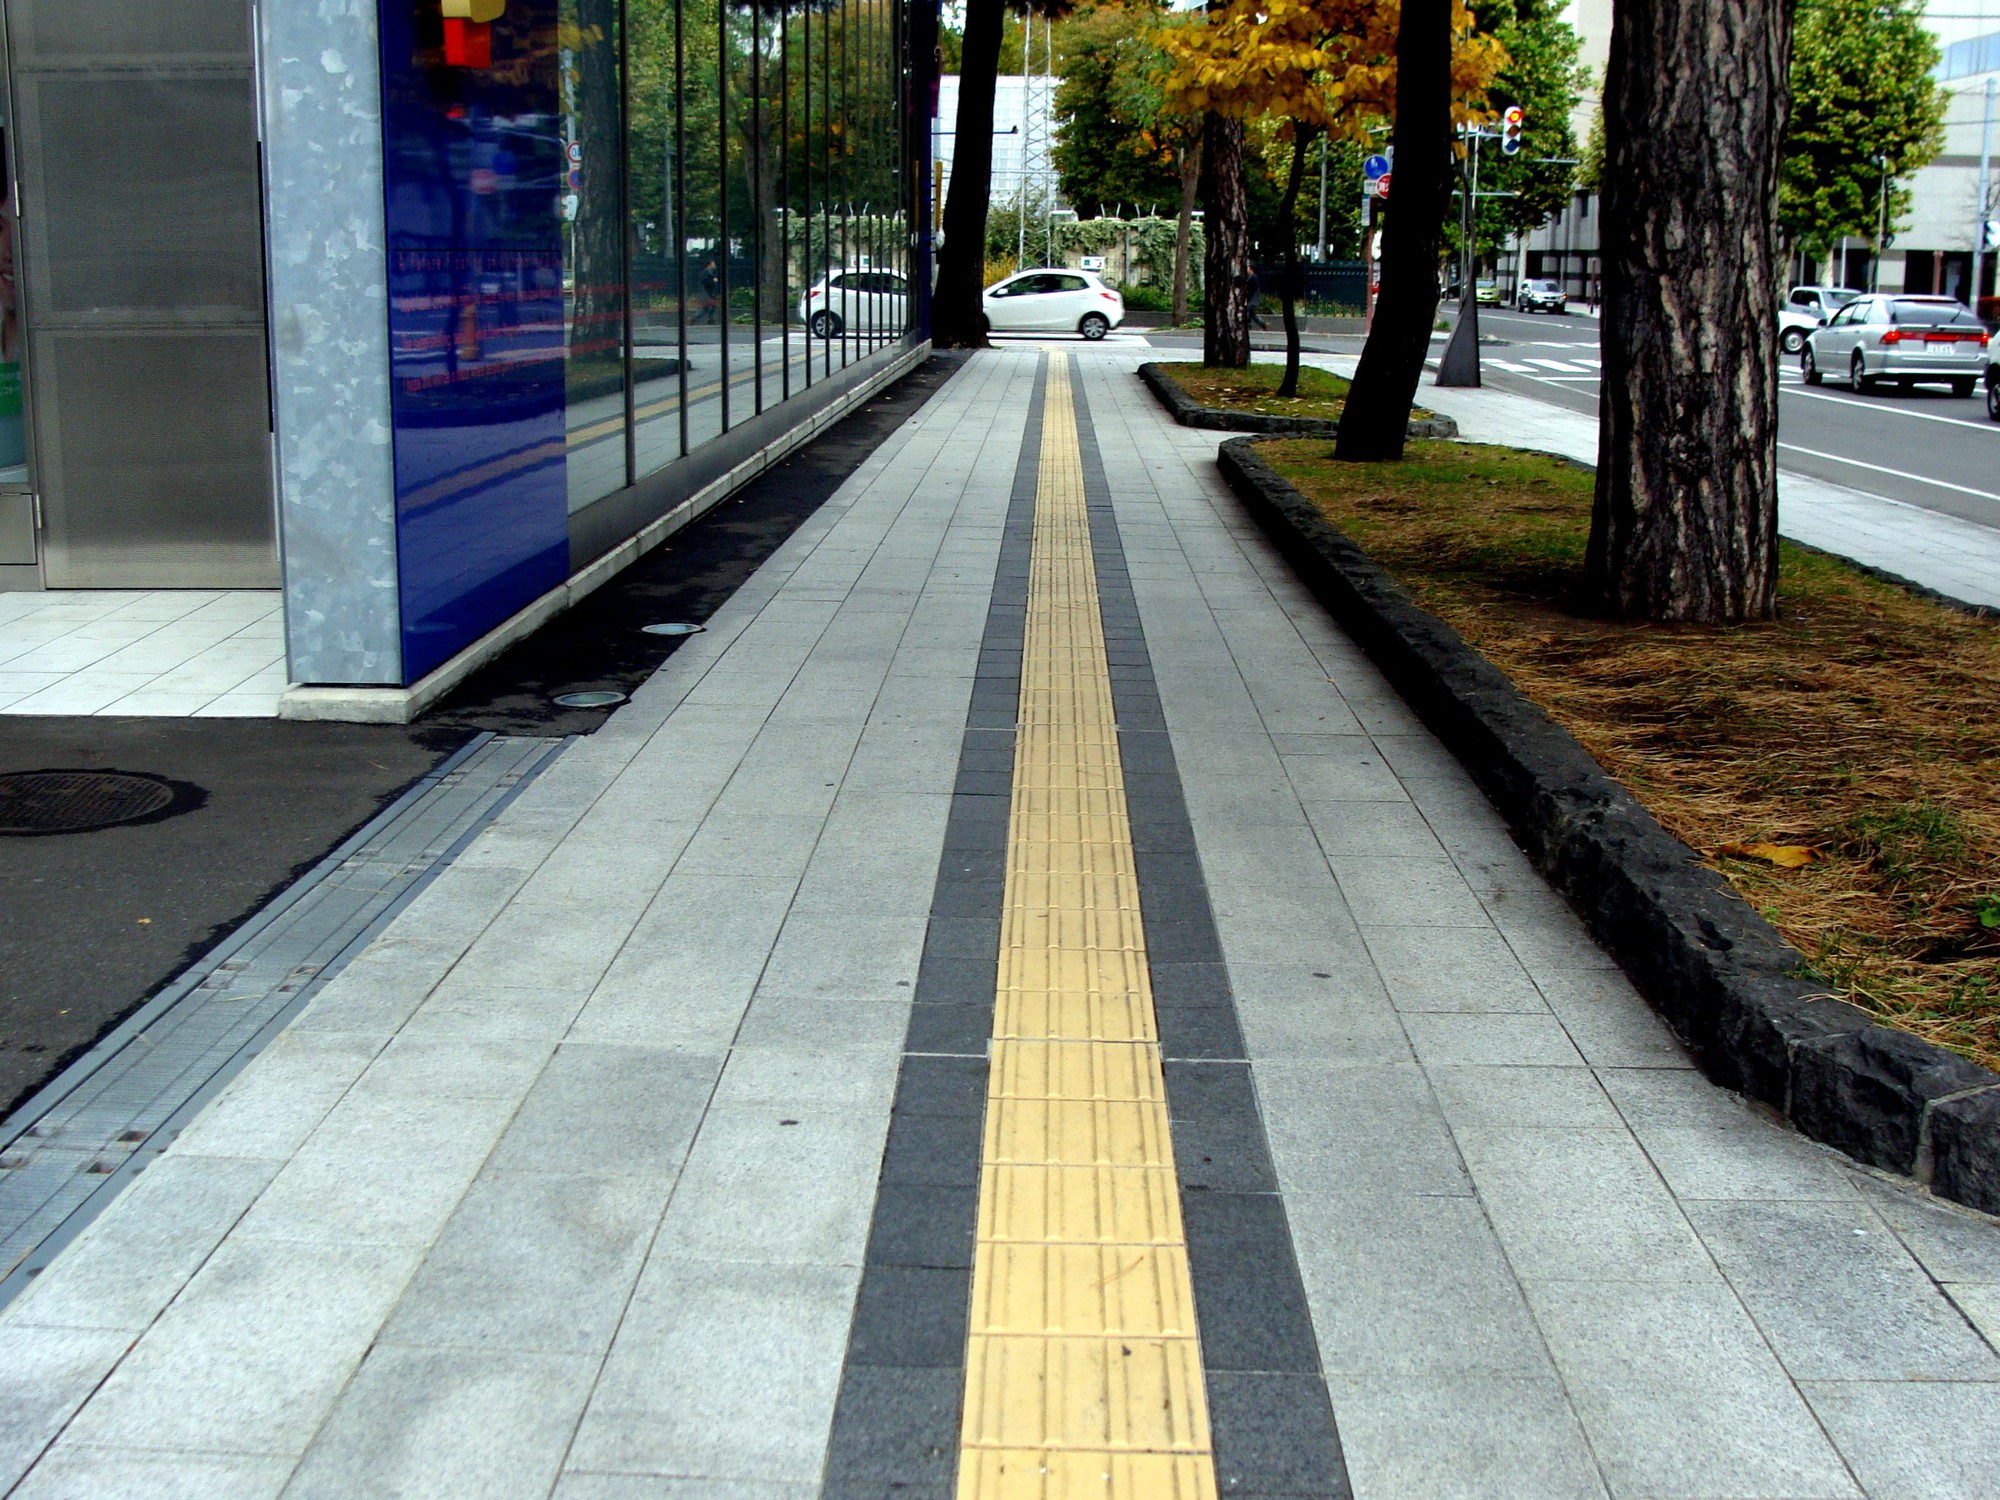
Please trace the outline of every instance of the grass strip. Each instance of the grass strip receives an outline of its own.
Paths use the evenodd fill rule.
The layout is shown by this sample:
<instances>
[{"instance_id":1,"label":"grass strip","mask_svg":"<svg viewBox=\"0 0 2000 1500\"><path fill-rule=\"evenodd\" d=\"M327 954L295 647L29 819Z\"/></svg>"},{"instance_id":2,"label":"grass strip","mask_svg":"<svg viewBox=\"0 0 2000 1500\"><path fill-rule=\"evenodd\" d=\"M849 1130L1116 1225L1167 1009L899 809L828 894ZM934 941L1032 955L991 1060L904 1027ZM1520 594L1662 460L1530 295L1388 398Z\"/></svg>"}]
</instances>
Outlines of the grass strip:
<instances>
[{"instance_id":1,"label":"grass strip","mask_svg":"<svg viewBox=\"0 0 2000 1500\"><path fill-rule=\"evenodd\" d=\"M1785 544L1780 553L1780 617L1772 623L1730 628L1624 623L1594 613L1582 588L1593 476L1557 458L1482 445L1416 441L1399 464L1338 464L1324 438L1260 443L1258 452L1429 609L1446 620L1581 743L1673 833L1697 850L1799 948L1838 992L1882 1019L1994 1067L2000 1060L2000 625L1914 596L1830 557Z\"/></svg>"}]
</instances>

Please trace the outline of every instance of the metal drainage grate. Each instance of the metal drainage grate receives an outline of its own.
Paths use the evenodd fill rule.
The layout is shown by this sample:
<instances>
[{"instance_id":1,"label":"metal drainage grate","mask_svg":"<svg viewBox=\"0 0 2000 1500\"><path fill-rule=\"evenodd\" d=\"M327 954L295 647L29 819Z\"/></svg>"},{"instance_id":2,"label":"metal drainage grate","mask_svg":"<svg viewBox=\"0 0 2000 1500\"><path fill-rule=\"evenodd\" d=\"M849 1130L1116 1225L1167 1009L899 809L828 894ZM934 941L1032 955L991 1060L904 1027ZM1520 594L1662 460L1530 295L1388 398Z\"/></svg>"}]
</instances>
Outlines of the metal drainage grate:
<instances>
[{"instance_id":1,"label":"metal drainage grate","mask_svg":"<svg viewBox=\"0 0 2000 1500\"><path fill-rule=\"evenodd\" d=\"M199 805L199 790L154 776L126 772L54 769L0 774L0 834L30 835L74 833L157 819Z\"/></svg>"}]
</instances>

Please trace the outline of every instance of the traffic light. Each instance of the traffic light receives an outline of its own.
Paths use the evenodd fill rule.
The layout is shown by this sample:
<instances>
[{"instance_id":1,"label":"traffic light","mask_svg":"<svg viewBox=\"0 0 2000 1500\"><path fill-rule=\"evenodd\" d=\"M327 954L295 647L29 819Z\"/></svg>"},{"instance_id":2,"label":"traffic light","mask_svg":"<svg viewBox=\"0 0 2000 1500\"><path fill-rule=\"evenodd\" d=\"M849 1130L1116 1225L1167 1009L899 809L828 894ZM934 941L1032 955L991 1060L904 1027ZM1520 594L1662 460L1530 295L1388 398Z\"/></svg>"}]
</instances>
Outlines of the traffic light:
<instances>
[{"instance_id":1,"label":"traffic light","mask_svg":"<svg viewBox=\"0 0 2000 1500\"><path fill-rule=\"evenodd\" d=\"M1521 149L1525 118L1524 111L1517 105L1508 107L1503 114L1500 147L1503 154L1513 155Z\"/></svg>"},{"instance_id":2,"label":"traffic light","mask_svg":"<svg viewBox=\"0 0 2000 1500\"><path fill-rule=\"evenodd\" d=\"M491 66L491 23L501 17L506 7L506 0L441 0L445 63L450 66L485 69Z\"/></svg>"}]
</instances>

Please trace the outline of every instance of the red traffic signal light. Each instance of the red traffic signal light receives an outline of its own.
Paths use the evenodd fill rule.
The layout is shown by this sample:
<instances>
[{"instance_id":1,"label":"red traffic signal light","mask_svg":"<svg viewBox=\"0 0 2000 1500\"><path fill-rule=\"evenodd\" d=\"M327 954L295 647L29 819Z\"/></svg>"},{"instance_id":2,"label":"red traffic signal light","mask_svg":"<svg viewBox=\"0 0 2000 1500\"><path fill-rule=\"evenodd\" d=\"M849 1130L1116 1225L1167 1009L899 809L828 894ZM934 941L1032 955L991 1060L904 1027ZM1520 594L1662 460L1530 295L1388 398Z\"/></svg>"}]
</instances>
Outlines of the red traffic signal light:
<instances>
[{"instance_id":1,"label":"red traffic signal light","mask_svg":"<svg viewBox=\"0 0 2000 1500\"><path fill-rule=\"evenodd\" d=\"M1503 153L1511 155L1519 151L1525 122L1525 113L1519 105L1507 107L1503 114L1500 146Z\"/></svg>"}]
</instances>

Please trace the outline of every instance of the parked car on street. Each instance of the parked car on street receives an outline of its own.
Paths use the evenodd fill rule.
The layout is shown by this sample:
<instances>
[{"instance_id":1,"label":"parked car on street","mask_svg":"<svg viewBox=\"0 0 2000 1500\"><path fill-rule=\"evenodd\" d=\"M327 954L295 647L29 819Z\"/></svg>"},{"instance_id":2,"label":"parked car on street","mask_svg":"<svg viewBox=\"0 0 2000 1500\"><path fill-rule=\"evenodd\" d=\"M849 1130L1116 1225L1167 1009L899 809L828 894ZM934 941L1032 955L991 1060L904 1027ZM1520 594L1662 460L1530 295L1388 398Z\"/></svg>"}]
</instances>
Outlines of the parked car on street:
<instances>
[{"instance_id":1,"label":"parked car on street","mask_svg":"<svg viewBox=\"0 0 2000 1500\"><path fill-rule=\"evenodd\" d=\"M1568 310L1566 294L1558 282L1550 279L1535 279L1522 282L1516 298L1517 309L1522 312L1546 311L1567 314Z\"/></svg>"},{"instance_id":2,"label":"parked car on street","mask_svg":"<svg viewBox=\"0 0 2000 1500\"><path fill-rule=\"evenodd\" d=\"M1062 268L1036 268L1012 275L985 289L982 305L988 329L995 332L1031 332L1076 333L1088 340L1099 340L1122 323L1125 313L1122 296L1096 273Z\"/></svg>"},{"instance_id":3,"label":"parked car on street","mask_svg":"<svg viewBox=\"0 0 2000 1500\"><path fill-rule=\"evenodd\" d=\"M1502 301L1500 290L1496 281L1489 278L1480 278L1475 283L1475 299L1478 304L1499 306Z\"/></svg>"},{"instance_id":4,"label":"parked car on street","mask_svg":"<svg viewBox=\"0 0 2000 1500\"><path fill-rule=\"evenodd\" d=\"M849 326L863 333L898 334L907 326L909 289L906 279L897 272L867 267L851 267L831 272L800 296L799 317L815 338L839 337Z\"/></svg>"},{"instance_id":5,"label":"parked car on street","mask_svg":"<svg viewBox=\"0 0 2000 1500\"><path fill-rule=\"evenodd\" d=\"M1801 285L1791 288L1779 311L1780 345L1782 353L1797 355L1803 347L1805 340L1814 330L1829 321L1834 313L1861 295L1857 290L1813 285Z\"/></svg>"},{"instance_id":6,"label":"parked car on street","mask_svg":"<svg viewBox=\"0 0 2000 1500\"><path fill-rule=\"evenodd\" d=\"M1956 396L1970 397L1990 369L1988 332L1972 312L1954 299L1946 297L1862 295L1835 312L1827 324L1808 335L1799 357L1804 382L1817 386L1828 375L1847 378L1856 391L1872 391L1885 381L1906 388L1919 383L1948 383Z\"/></svg>"}]
</instances>

